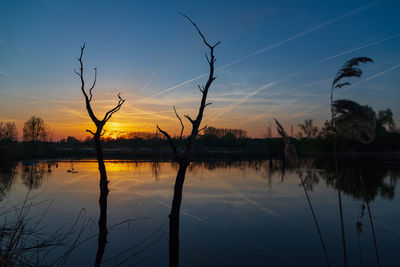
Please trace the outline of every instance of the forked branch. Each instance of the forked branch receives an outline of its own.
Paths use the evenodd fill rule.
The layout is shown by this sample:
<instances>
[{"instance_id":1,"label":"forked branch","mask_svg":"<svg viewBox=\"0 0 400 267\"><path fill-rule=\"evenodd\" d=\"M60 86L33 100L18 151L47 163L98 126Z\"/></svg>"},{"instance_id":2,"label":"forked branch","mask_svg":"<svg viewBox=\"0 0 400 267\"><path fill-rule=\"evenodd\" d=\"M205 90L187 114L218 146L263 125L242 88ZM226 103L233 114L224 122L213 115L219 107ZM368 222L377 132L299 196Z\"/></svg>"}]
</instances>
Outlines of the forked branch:
<instances>
[{"instance_id":1,"label":"forked branch","mask_svg":"<svg viewBox=\"0 0 400 267\"><path fill-rule=\"evenodd\" d=\"M221 43L220 41L215 44L212 46L208 43L205 37L202 33L198 27L188 16L183 13L180 12L179 14L185 17L197 30L199 34L203 40L204 43L211 49L215 48L215 47ZM212 63L208 60L210 64Z\"/></svg>"},{"instance_id":2,"label":"forked branch","mask_svg":"<svg viewBox=\"0 0 400 267\"><path fill-rule=\"evenodd\" d=\"M173 152L174 158L175 161L179 162L179 158L180 160L177 150L177 148L169 134L166 131L162 130L158 125L156 126L159 131L166 137L168 141L170 146L171 146Z\"/></svg>"},{"instance_id":3,"label":"forked branch","mask_svg":"<svg viewBox=\"0 0 400 267\"><path fill-rule=\"evenodd\" d=\"M181 126L180 138L179 138L181 141L183 133L184 129L184 125L181 118L180 117L177 112L175 106L173 106L174 111L177 118L179 119Z\"/></svg>"},{"instance_id":4,"label":"forked branch","mask_svg":"<svg viewBox=\"0 0 400 267\"><path fill-rule=\"evenodd\" d=\"M195 28L199 34L203 41L206 46L211 50L209 56L206 52L206 58L209 65L209 76L207 81L204 86L197 85L202 95L200 106L195 120L188 115L184 115L190 122L192 126L191 134L187 139L184 155L179 156L176 146L172 141L172 139L169 134L162 130L157 126L160 131L168 140L173 152L174 156L177 161L182 163L186 165L190 162L191 154L193 147L194 142L199 132L205 129L207 126L200 129L199 128L202 120L205 107L211 104L206 102L209 89L212 83L216 78L214 75L214 64L216 60L214 53L214 48L221 43L218 42L212 45L208 42L203 34L198 27L189 17L182 13L178 13L187 19ZM179 120L182 126L180 136L180 140L182 137L184 127L183 123L176 110L174 106L175 114Z\"/></svg>"},{"instance_id":5,"label":"forked branch","mask_svg":"<svg viewBox=\"0 0 400 267\"><path fill-rule=\"evenodd\" d=\"M110 119L113 114L120 110L120 109L122 105L125 101L125 99L122 99L120 95L120 93L118 93L118 104L112 109L107 112L104 117L103 121L106 122Z\"/></svg>"},{"instance_id":6,"label":"forked branch","mask_svg":"<svg viewBox=\"0 0 400 267\"><path fill-rule=\"evenodd\" d=\"M81 83L81 90L85 98L86 108L90 117L95 124L97 128L95 133L89 130L85 130L92 134L97 138L100 138L105 132L101 133L105 124L111 117L114 113L118 112L125 101L126 100L121 98L120 93L118 95L118 102L116 106L107 112L102 120L99 120L94 113L91 106L91 101L93 97L92 91L95 87L97 79L97 68L94 68L94 79L93 83L89 89L87 94L85 87L84 73L83 58L85 47L85 43L83 43L80 52L80 56L78 57L79 65L79 72L74 69L74 73L78 75L80 79Z\"/></svg>"}]
</instances>

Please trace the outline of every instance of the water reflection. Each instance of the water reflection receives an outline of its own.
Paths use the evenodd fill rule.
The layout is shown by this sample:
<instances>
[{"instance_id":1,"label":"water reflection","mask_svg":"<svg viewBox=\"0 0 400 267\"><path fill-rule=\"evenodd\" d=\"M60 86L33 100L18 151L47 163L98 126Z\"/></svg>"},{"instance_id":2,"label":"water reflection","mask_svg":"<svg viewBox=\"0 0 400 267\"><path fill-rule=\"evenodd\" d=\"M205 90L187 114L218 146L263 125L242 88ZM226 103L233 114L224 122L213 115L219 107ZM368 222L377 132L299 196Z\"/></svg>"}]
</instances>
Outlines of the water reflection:
<instances>
[{"instance_id":1,"label":"water reflection","mask_svg":"<svg viewBox=\"0 0 400 267\"><path fill-rule=\"evenodd\" d=\"M340 190L346 194L352 196L354 199L372 202L378 196L388 199L393 199L395 194L395 188L400 175L400 171L393 168L389 170L389 168L383 164L374 162L352 161L351 163L347 162L340 162L337 175L335 175L334 168L331 164L320 162L315 163L325 172L321 172L326 184ZM390 179L386 179L388 176Z\"/></svg>"},{"instance_id":2,"label":"water reflection","mask_svg":"<svg viewBox=\"0 0 400 267\"><path fill-rule=\"evenodd\" d=\"M395 195L395 189L400 176L400 168L396 167L398 165L391 165L376 162L354 161L347 161L339 162L339 170L338 175L335 175L334 166L331 162L321 160L303 159L299 162L303 172L305 185L309 191L313 191L313 188L322 181L329 186L340 190L358 200L373 201L378 195L387 199L393 199ZM268 185L272 186L274 178L279 177L278 183L285 182L285 177L295 173L295 169L281 160L255 160L253 161L223 161L193 162L188 168L189 172L194 175L204 172L204 170L213 171L220 169L233 170L239 170L245 179L248 171L254 170L263 178L268 181ZM50 177L52 173L52 169L59 166L57 162L37 162L35 163L19 163L4 165L0 166L0 200L4 199L14 183L16 178L19 176L23 184L29 189L39 189L42 184L44 179ZM114 162L108 165L111 171L117 171L121 169L131 170L137 175L141 175L141 167L145 172L147 169L144 164L149 164L153 179L159 180L164 162L156 161L149 162L129 161ZM178 165L170 161L170 165L173 170L178 171ZM104 183L104 192L108 191L108 183Z\"/></svg>"},{"instance_id":3,"label":"water reflection","mask_svg":"<svg viewBox=\"0 0 400 267\"><path fill-rule=\"evenodd\" d=\"M170 239L179 256L179 237L181 242L180 259L182 266L193 265L189 258L199 260L192 252L198 249L205 254L203 267L215 260L215 265L228 265L244 255L254 255L255 266L262 266L261 261L272 263L253 251L255 246L264 247L288 258L289 252L280 249L289 247L295 250L294 246L312 238L315 233L305 202L300 182L295 175L295 169L278 160L256 160L252 161L227 161L193 162L188 169L184 196L185 200L180 211L181 222L170 227ZM93 243L91 243L89 264L112 264L107 258L126 250L121 241L125 237L120 230L113 231L113 225L128 217L153 217L157 227L166 221L172 194L171 186L178 169L177 164L168 162L150 162L114 161L106 162L107 172L112 178L112 183L106 186L106 198L99 194L99 175L97 162L90 161L73 162L73 166L79 172L73 175L66 172L72 165L69 161L60 164L58 171L52 163L40 162L35 166L21 163L16 165L0 168L0 198L12 197L13 189L42 188L46 198L62 204L58 208L62 212L66 209L75 210L72 214L76 216L76 208L92 208L91 217L95 218ZM311 196L327 242L327 246L333 265L340 265L335 260L339 258L335 244L338 224L336 210L334 191L340 188L345 196L346 210L354 215L346 216L350 260L358 260L351 265L358 265L361 260L366 267L374 258L372 232L367 203L374 217L375 229L383 263L391 261L385 255L395 255L389 247L397 244L395 231L400 230L394 226L398 215L394 209L398 198L396 188L400 173L396 166L373 162L339 162L339 176L334 176L334 166L329 162L318 160L301 160L301 167L307 191L315 191ZM153 244L144 234L153 232L155 224L146 222L146 226L129 238L130 246L143 238ZM168 262L167 245L165 241L154 247L166 254L148 262L156 266ZM303 255L295 255L301 263L318 263L318 244L316 241L309 250L317 260L310 260ZM227 245L234 251L231 261L223 250ZM65 221L55 218L49 218L59 225ZM394 230L384 232L383 223ZM113 198L107 204L109 188ZM152 255L155 250L151 249L146 255ZM225 259L220 261L214 253ZM135 248L129 252L136 255ZM301 232L307 227L309 231Z\"/></svg>"},{"instance_id":4,"label":"water reflection","mask_svg":"<svg viewBox=\"0 0 400 267\"><path fill-rule=\"evenodd\" d=\"M107 213L108 191L109 193L108 184L108 180L107 183L103 186L100 185L101 191L100 190L99 200L100 214L98 224L99 231L98 232L98 246L96 254L95 265L96 266L100 266L100 265L102 261L105 249L107 242L108 229L107 228Z\"/></svg>"},{"instance_id":5,"label":"water reflection","mask_svg":"<svg viewBox=\"0 0 400 267\"><path fill-rule=\"evenodd\" d=\"M11 189L13 184L14 184L15 178L17 174L17 164L9 164L4 166L0 166L0 201L3 201L7 196L7 195Z\"/></svg>"},{"instance_id":6,"label":"water reflection","mask_svg":"<svg viewBox=\"0 0 400 267\"><path fill-rule=\"evenodd\" d=\"M152 174L156 181L160 179L159 178L161 170L161 165L159 161L153 161L149 164L151 164Z\"/></svg>"},{"instance_id":7,"label":"water reflection","mask_svg":"<svg viewBox=\"0 0 400 267\"><path fill-rule=\"evenodd\" d=\"M314 186L318 185L321 180L327 185L340 190L358 200L373 201L378 195L388 199L394 199L395 189L400 176L400 169L377 162L359 161L355 161L339 162L339 172L336 176L333 162L320 160L306 159L301 159L298 164L303 173L305 185L308 191L313 191ZM211 171L218 169L238 169L242 172L244 177L246 177L246 172L252 169L258 171L260 176L266 179L271 187L272 185L272 179L280 176L280 182L284 182L285 176L296 173L293 167L281 160L257 160L255 161L225 161L195 162L190 165L189 171L196 173L204 168Z\"/></svg>"},{"instance_id":8,"label":"water reflection","mask_svg":"<svg viewBox=\"0 0 400 267\"><path fill-rule=\"evenodd\" d=\"M43 178L50 176L51 172L51 168L54 163L48 162L38 162L36 163L23 164L22 167L23 171L21 174L21 178L22 182L26 185L28 189L37 189L41 186Z\"/></svg>"}]
</instances>

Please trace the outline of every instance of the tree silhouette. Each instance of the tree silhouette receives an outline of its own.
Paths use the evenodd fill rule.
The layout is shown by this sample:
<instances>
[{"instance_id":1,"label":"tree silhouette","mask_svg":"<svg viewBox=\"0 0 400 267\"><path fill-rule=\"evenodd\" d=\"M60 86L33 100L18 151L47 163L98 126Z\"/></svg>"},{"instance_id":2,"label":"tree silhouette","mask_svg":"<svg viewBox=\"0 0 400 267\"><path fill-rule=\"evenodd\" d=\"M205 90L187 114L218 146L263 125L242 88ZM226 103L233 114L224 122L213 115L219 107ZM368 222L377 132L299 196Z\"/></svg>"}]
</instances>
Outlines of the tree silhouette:
<instances>
[{"instance_id":1,"label":"tree silhouette","mask_svg":"<svg viewBox=\"0 0 400 267\"><path fill-rule=\"evenodd\" d=\"M298 124L298 125L301 130L305 135L305 136L309 139L316 137L318 135L318 131L319 131L318 127L313 125L313 119L309 119L304 121L304 124ZM299 134L301 136L302 136L300 132Z\"/></svg>"},{"instance_id":2,"label":"tree silhouette","mask_svg":"<svg viewBox=\"0 0 400 267\"><path fill-rule=\"evenodd\" d=\"M6 123L0 122L0 141L2 140L17 141L18 133L14 122L8 122Z\"/></svg>"},{"instance_id":3,"label":"tree silhouette","mask_svg":"<svg viewBox=\"0 0 400 267\"><path fill-rule=\"evenodd\" d=\"M396 125L393 119L393 113L390 108L385 110L382 110L378 111L377 121L382 125L380 126L386 127L387 130L392 133L396 132Z\"/></svg>"},{"instance_id":4,"label":"tree silhouette","mask_svg":"<svg viewBox=\"0 0 400 267\"><path fill-rule=\"evenodd\" d=\"M35 150L37 149L37 145L38 141L46 141L46 140L48 136L49 135L44 122L41 118L34 116L31 117L31 118L27 120L24 124L23 131L23 140L26 141L30 142L31 146L31 156L34 157L35 155Z\"/></svg>"},{"instance_id":5,"label":"tree silhouette","mask_svg":"<svg viewBox=\"0 0 400 267\"><path fill-rule=\"evenodd\" d=\"M109 190L108 189L108 182L107 175L103 157L101 140L100 139L104 132L103 127L115 112L119 111L125 100L121 98L120 93L118 95L118 102L116 106L108 111L101 120L97 118L92 109L91 105L92 97L93 97L92 92L96 84L97 74L97 68L94 68L94 80L87 94L85 86L83 60L82 62L85 46L85 42L81 48L80 55L78 59L80 66L79 71L73 70L79 76L81 83L81 90L84 96L87 111L89 116L95 125L97 131L85 130L92 134L95 143L96 153L100 175L100 184L99 182L100 192L99 202L100 210L100 216L98 224L99 225L98 252L96 256L95 266L99 266L102 259L107 241L107 199Z\"/></svg>"},{"instance_id":6,"label":"tree silhouette","mask_svg":"<svg viewBox=\"0 0 400 267\"><path fill-rule=\"evenodd\" d=\"M183 153L180 153L177 148L171 137L167 132L163 130L157 125L157 129L166 137L172 150L174 160L178 163L179 167L174 188L174 193L171 210L169 217L170 222L169 251L169 266L179 266L179 218L183 187L186 171L191 161L191 155L196 137L200 131L204 130L206 126L200 129L200 124L201 124L205 107L212 103L207 103L207 94L212 83L216 78L214 75L214 64L216 60L214 53L215 48L220 42L215 43L214 45L210 45L203 34L198 27L189 17L184 14L180 13L183 16L194 26L202 39L205 45L209 48L210 52L209 57L206 53L206 58L209 65L209 78L204 86L198 86L202 96L198 113L196 119L192 119L189 115L185 115L191 124L192 128L190 136L187 138ZM180 136L181 140L184 127L182 120L176 111L175 106L174 108L175 114L182 126Z\"/></svg>"},{"instance_id":7,"label":"tree silhouette","mask_svg":"<svg viewBox=\"0 0 400 267\"><path fill-rule=\"evenodd\" d=\"M48 134L45 127L44 121L40 117L32 116L24 123L23 132L23 140L26 141L30 141L34 143L38 141L45 141Z\"/></svg>"}]
</instances>

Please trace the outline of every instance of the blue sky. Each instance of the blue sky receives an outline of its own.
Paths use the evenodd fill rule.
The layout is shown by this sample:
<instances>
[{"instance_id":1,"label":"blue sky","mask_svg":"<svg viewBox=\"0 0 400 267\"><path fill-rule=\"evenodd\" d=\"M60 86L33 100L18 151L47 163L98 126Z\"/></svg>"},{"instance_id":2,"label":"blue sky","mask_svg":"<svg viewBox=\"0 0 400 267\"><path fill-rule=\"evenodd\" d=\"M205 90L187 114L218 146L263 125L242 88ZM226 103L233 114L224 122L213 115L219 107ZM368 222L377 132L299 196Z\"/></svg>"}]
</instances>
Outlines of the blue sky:
<instances>
[{"instance_id":1,"label":"blue sky","mask_svg":"<svg viewBox=\"0 0 400 267\"><path fill-rule=\"evenodd\" d=\"M391 107L398 125L400 114L400 49L400 2L392 0L371 1L120 1L16 1L0 0L0 121L16 121L19 128L32 115L40 116L53 128L56 139L72 135L83 137L86 129L92 126L86 113L77 76L73 73L82 43L86 42L84 61L88 83L92 77L91 68L98 66L98 84L94 92L94 109L101 114L116 103L116 96L119 91L127 100L122 109L108 124L108 131L154 131L156 123L173 132L180 127L171 108L174 104L180 113L194 116L201 98L196 84L204 84L206 77L202 77L208 70L204 54L207 50L195 30L178 12L184 12L197 23L210 42L222 41L215 52L218 59L216 65L218 77L211 88L209 98L213 104L207 108L203 123L216 127L245 128L251 136L260 137L266 133L266 124L276 117L286 126L295 125L312 117L319 125L329 118L329 89L335 73L346 60L359 56L370 56L376 63L363 65L364 74L361 79L350 80L354 85L334 94L336 98L348 98L372 106L374 111Z\"/></svg>"}]
</instances>

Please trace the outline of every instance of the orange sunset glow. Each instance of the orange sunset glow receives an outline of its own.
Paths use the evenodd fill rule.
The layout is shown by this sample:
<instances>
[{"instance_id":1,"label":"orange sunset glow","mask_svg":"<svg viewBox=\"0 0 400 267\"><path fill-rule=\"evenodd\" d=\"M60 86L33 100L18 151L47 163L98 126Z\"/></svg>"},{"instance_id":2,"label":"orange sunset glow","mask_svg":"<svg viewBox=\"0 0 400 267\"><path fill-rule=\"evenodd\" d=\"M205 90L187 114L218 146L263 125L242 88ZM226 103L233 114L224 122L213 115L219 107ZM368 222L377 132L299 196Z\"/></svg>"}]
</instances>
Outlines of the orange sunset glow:
<instances>
[{"instance_id":1,"label":"orange sunset glow","mask_svg":"<svg viewBox=\"0 0 400 267\"><path fill-rule=\"evenodd\" d=\"M101 0L0 0L0 266L109 267L120 266L167 267L364 266L399 266L400 200L400 0L282 0L278 1L258 0L145 1Z\"/></svg>"}]
</instances>

